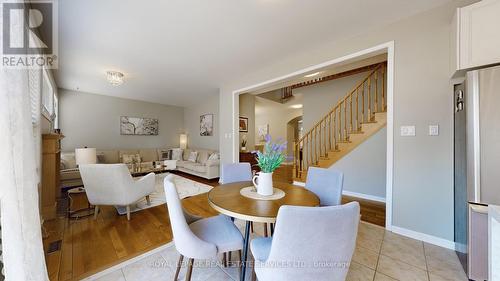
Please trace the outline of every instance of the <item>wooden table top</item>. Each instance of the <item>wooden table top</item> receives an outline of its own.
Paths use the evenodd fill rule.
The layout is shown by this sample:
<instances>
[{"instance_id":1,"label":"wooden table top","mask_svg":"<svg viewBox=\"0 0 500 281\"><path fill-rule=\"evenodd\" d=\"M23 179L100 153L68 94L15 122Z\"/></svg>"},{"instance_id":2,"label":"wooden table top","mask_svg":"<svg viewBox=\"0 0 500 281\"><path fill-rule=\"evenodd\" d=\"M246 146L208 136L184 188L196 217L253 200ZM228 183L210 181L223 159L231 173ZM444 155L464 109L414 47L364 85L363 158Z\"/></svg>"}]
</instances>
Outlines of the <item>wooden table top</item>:
<instances>
[{"instance_id":1,"label":"wooden table top","mask_svg":"<svg viewBox=\"0 0 500 281\"><path fill-rule=\"evenodd\" d=\"M273 186L282 190L287 194L282 198L277 200L257 200L245 197L240 194L240 190L245 187L251 186L253 182L238 182L229 184L225 184L214 187L208 194L208 199L210 206L220 213L239 219L256 222L271 223L275 223L279 208L283 205L306 206L319 206L320 201L316 195L302 187L290 184L278 182L273 183Z\"/></svg>"}]
</instances>

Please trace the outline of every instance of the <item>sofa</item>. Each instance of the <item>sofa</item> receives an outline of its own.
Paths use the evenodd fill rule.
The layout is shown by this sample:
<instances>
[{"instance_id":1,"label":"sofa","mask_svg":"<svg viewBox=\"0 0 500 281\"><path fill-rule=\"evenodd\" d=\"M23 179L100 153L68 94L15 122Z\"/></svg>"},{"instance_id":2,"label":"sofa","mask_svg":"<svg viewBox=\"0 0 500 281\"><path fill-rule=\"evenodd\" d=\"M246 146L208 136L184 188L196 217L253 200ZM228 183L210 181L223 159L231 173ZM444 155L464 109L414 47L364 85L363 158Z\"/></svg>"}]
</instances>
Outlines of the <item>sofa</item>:
<instances>
[{"instance_id":1,"label":"sofa","mask_svg":"<svg viewBox=\"0 0 500 281\"><path fill-rule=\"evenodd\" d=\"M220 161L217 155L217 159L209 159L210 155L216 153L218 156L218 152L212 150L192 148L183 150L182 158L172 160L177 160L176 169L183 172L201 177L208 179L213 179L219 177L219 171ZM197 152L197 156L194 161L190 161L189 158L191 152Z\"/></svg>"},{"instance_id":2,"label":"sofa","mask_svg":"<svg viewBox=\"0 0 500 281\"><path fill-rule=\"evenodd\" d=\"M140 165L143 168L154 167L156 161L171 160L177 160L175 171L178 170L190 174L208 179L219 178L219 161L218 152L212 150L191 148L184 150L178 155L177 159L172 159L172 150L181 150L179 149L160 148L158 149L139 149L105 150L97 150L97 162L101 164L110 164L123 163L127 164L130 168L132 164L124 162L124 154L127 159L131 155L135 155L139 158L136 165ZM61 170L60 174L61 184L62 188L69 188L78 186L82 186L81 176L76 164L74 151L70 152L61 152ZM189 160L189 156L192 152L198 152L195 162ZM216 159L208 160L211 154L216 154Z\"/></svg>"}]
</instances>

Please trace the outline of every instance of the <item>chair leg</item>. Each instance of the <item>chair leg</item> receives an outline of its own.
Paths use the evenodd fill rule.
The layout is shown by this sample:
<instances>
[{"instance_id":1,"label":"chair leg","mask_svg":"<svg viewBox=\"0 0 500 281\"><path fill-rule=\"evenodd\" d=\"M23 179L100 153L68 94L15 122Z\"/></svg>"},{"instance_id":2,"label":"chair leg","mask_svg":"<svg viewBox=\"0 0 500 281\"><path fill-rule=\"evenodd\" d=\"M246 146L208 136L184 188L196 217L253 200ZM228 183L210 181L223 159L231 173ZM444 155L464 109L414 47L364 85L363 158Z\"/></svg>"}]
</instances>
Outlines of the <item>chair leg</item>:
<instances>
[{"instance_id":1,"label":"chair leg","mask_svg":"<svg viewBox=\"0 0 500 281\"><path fill-rule=\"evenodd\" d=\"M96 205L94 211L94 219L97 219L97 216L99 212L99 206Z\"/></svg>"},{"instance_id":2,"label":"chair leg","mask_svg":"<svg viewBox=\"0 0 500 281\"><path fill-rule=\"evenodd\" d=\"M231 252L230 250L227 254L227 260L228 258L227 266L231 266L232 264L231 256Z\"/></svg>"},{"instance_id":3,"label":"chair leg","mask_svg":"<svg viewBox=\"0 0 500 281\"><path fill-rule=\"evenodd\" d=\"M222 264L223 267L227 267L227 253L223 253Z\"/></svg>"},{"instance_id":4,"label":"chair leg","mask_svg":"<svg viewBox=\"0 0 500 281\"><path fill-rule=\"evenodd\" d=\"M253 222L250 222L251 229L251 233L254 233L254 229Z\"/></svg>"},{"instance_id":5,"label":"chair leg","mask_svg":"<svg viewBox=\"0 0 500 281\"><path fill-rule=\"evenodd\" d=\"M126 206L127 220L130 220L130 205L128 205Z\"/></svg>"},{"instance_id":6,"label":"chair leg","mask_svg":"<svg viewBox=\"0 0 500 281\"><path fill-rule=\"evenodd\" d=\"M147 204L147 205L151 205L150 195L148 195L144 198L146 198Z\"/></svg>"},{"instance_id":7,"label":"chair leg","mask_svg":"<svg viewBox=\"0 0 500 281\"><path fill-rule=\"evenodd\" d=\"M181 269L184 256L182 255L180 255L177 265L177 267L176 272L174 277L174 281L177 281L178 280L179 272L180 274L180 269Z\"/></svg>"},{"instance_id":8,"label":"chair leg","mask_svg":"<svg viewBox=\"0 0 500 281\"><path fill-rule=\"evenodd\" d=\"M255 259L253 259L253 266L251 270L252 270L251 279L251 281L256 281L257 277L256 279L255 266Z\"/></svg>"},{"instance_id":9,"label":"chair leg","mask_svg":"<svg viewBox=\"0 0 500 281\"><path fill-rule=\"evenodd\" d=\"M239 267L238 265L239 271L239 275L241 278L242 270L242 262L243 264L242 257L242 250L238 250L239 260Z\"/></svg>"},{"instance_id":10,"label":"chair leg","mask_svg":"<svg viewBox=\"0 0 500 281\"><path fill-rule=\"evenodd\" d=\"M184 280L189 281L191 280L191 278L193 267L193 263L194 259L190 258L188 261L188 266L186 274L186 279Z\"/></svg>"},{"instance_id":11,"label":"chair leg","mask_svg":"<svg viewBox=\"0 0 500 281\"><path fill-rule=\"evenodd\" d=\"M264 223L264 237L268 237L268 224L266 223Z\"/></svg>"}]
</instances>

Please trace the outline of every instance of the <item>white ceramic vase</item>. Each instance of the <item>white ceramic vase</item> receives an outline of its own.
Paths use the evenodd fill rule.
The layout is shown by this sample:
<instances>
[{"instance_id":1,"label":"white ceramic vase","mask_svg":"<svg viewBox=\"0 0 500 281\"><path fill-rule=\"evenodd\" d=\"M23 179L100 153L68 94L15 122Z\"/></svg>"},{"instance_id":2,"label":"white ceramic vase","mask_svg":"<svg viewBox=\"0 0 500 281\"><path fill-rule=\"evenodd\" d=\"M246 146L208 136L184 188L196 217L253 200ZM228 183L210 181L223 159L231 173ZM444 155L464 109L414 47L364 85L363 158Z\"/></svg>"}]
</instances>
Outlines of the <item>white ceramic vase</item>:
<instances>
[{"instance_id":1,"label":"white ceramic vase","mask_svg":"<svg viewBox=\"0 0 500 281\"><path fill-rule=\"evenodd\" d=\"M257 193L263 196L269 196L273 195L273 191L272 172L270 173L258 172L253 178L253 183L257 190Z\"/></svg>"}]
</instances>

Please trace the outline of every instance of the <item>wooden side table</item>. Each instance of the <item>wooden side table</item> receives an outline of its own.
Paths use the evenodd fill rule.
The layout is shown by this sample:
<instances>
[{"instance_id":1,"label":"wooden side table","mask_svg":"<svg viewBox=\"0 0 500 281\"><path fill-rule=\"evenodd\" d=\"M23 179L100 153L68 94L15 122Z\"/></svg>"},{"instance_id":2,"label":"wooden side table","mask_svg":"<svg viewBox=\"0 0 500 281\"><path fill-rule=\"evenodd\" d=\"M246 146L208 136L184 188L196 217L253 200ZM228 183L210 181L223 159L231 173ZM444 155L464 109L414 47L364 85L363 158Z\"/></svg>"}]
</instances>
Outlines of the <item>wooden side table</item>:
<instances>
[{"instance_id":1,"label":"wooden side table","mask_svg":"<svg viewBox=\"0 0 500 281\"><path fill-rule=\"evenodd\" d=\"M78 219L88 217L94 215L95 210L94 206L90 205L86 196L85 190L83 186L78 187L72 188L67 191L69 200L68 211L68 218L73 219ZM75 209L73 211L74 204L76 200L81 201L86 200L87 202L87 207Z\"/></svg>"}]
</instances>

